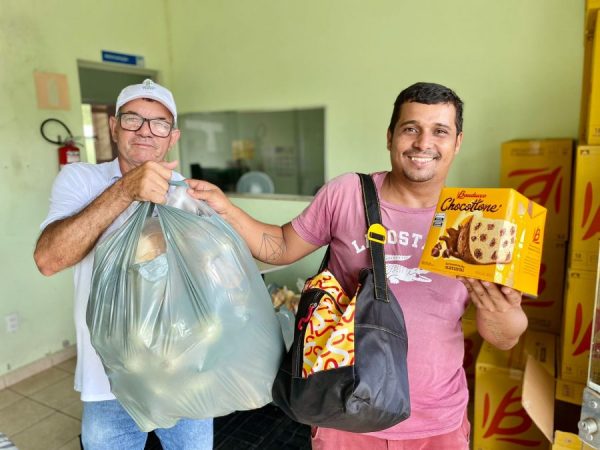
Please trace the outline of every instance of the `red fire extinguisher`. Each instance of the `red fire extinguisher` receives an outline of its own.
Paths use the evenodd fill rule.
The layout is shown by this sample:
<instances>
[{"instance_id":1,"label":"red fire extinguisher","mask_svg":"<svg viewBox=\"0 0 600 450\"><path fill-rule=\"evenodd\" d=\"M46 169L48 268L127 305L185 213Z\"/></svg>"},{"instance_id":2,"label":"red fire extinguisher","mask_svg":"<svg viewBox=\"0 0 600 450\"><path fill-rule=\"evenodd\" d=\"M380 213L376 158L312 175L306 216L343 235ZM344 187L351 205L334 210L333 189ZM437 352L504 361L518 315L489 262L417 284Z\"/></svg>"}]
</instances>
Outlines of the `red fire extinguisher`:
<instances>
[{"instance_id":1,"label":"red fire extinguisher","mask_svg":"<svg viewBox=\"0 0 600 450\"><path fill-rule=\"evenodd\" d=\"M54 118L50 118L43 121L40 127L40 131L44 139L49 142L54 144L59 145L58 152L58 159L59 169L70 163L79 162L81 153L69 128L60 120ZM63 140L59 134L56 140L48 138L45 131L45 127L51 122L55 122L62 126L67 133L67 137Z\"/></svg>"},{"instance_id":2,"label":"red fire extinguisher","mask_svg":"<svg viewBox=\"0 0 600 450\"><path fill-rule=\"evenodd\" d=\"M74 140L65 140L62 146L58 148L58 152L59 168L61 168L67 164L76 162L80 162L80 150L75 144Z\"/></svg>"}]
</instances>

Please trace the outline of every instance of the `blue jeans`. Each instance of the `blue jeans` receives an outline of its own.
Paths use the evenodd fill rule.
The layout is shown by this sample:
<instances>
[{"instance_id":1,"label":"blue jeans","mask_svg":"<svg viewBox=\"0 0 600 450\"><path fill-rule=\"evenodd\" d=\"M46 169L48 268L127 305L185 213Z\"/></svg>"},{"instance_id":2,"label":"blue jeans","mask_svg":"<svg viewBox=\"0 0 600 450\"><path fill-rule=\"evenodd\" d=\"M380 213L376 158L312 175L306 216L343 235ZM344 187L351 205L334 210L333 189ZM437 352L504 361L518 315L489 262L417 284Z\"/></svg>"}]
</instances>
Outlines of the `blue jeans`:
<instances>
[{"instance_id":1,"label":"blue jeans","mask_svg":"<svg viewBox=\"0 0 600 450\"><path fill-rule=\"evenodd\" d=\"M83 402L82 429L82 441L84 450L143 450L147 437L147 433L140 430L134 421L116 399L107 401ZM161 442L163 450L208 450L213 448L213 419L199 420L181 419L171 428L153 430Z\"/></svg>"}]
</instances>

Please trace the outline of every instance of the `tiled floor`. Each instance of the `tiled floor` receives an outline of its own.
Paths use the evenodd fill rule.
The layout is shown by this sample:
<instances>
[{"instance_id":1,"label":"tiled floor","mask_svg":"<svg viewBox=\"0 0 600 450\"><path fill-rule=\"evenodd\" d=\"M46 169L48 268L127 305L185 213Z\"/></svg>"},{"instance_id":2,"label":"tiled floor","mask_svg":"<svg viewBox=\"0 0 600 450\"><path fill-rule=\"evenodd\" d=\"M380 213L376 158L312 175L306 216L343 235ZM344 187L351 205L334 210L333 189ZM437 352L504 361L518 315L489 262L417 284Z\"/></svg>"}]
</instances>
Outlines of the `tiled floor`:
<instances>
[{"instance_id":1,"label":"tiled floor","mask_svg":"<svg viewBox=\"0 0 600 450\"><path fill-rule=\"evenodd\" d=\"M0 391L0 432L5 433L20 450L80 450L79 440L81 411L81 404L78 393L73 390L73 377L75 366L75 360L71 359Z\"/></svg>"},{"instance_id":2,"label":"tiled floor","mask_svg":"<svg viewBox=\"0 0 600 450\"><path fill-rule=\"evenodd\" d=\"M73 390L73 376L75 368L74 358L0 391L0 432L6 434L19 450L80 450L79 436L81 423L81 404L78 393ZM276 450L310 450L310 429L287 418L279 409L271 404L257 410L240 412L215 419L214 426L214 448L218 450L243 450L247 449ZM160 448L150 439L147 448Z\"/></svg>"}]
</instances>

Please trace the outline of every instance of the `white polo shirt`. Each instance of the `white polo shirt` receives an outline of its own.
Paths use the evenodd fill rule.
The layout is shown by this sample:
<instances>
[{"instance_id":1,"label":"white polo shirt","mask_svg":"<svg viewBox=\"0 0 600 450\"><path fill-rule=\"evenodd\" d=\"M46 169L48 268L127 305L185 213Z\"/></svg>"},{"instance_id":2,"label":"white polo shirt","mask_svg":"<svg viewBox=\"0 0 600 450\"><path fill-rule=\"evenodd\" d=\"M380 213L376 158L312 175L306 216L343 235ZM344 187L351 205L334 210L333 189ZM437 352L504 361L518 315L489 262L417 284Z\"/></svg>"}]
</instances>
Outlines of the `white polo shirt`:
<instances>
[{"instance_id":1,"label":"white polo shirt","mask_svg":"<svg viewBox=\"0 0 600 450\"><path fill-rule=\"evenodd\" d=\"M77 344L77 363L75 375L75 390L81 392L81 401L95 401L110 400L115 398L111 392L109 383L100 359L91 344L89 332L86 322L86 311L92 275L95 249L74 266L74 314ZM122 176L117 158L111 162L99 164L79 163L70 164L63 167L57 176L53 184L48 215L40 227L41 231L52 222L72 216L84 208ZM98 244L122 225L133 212L139 202L133 202L109 227L99 239ZM173 172L172 180L176 181L184 179L181 174Z\"/></svg>"}]
</instances>

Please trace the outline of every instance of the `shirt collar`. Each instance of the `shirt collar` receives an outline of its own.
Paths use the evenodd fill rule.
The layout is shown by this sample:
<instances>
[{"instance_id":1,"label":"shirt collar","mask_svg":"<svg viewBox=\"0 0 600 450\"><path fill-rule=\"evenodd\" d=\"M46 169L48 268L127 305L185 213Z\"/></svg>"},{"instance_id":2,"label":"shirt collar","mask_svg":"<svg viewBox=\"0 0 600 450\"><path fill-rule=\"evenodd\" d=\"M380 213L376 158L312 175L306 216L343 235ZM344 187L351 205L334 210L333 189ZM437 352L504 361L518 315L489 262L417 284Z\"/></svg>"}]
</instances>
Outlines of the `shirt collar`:
<instances>
[{"instance_id":1,"label":"shirt collar","mask_svg":"<svg viewBox=\"0 0 600 450\"><path fill-rule=\"evenodd\" d=\"M107 176L111 182L113 182L123 177L122 176L122 175L119 163L118 158L115 158L114 160L108 163L107 170Z\"/></svg>"}]
</instances>

